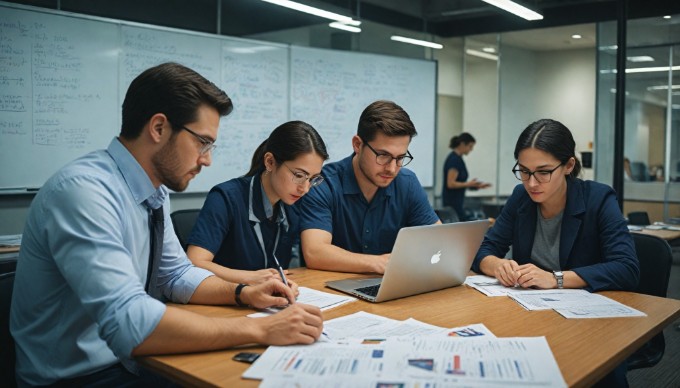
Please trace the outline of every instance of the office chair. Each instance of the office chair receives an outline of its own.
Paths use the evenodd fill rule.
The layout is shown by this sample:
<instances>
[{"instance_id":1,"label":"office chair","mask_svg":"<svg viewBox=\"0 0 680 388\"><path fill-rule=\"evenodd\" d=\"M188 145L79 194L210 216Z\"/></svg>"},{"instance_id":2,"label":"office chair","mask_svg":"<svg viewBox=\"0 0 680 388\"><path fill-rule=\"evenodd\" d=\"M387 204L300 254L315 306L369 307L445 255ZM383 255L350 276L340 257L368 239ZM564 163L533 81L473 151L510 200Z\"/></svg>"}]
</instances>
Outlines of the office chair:
<instances>
[{"instance_id":1,"label":"office chair","mask_svg":"<svg viewBox=\"0 0 680 388\"><path fill-rule=\"evenodd\" d=\"M628 223L631 225L639 225L641 226L650 225L651 223L649 219L648 213L644 211L636 211L632 212L628 212Z\"/></svg>"},{"instance_id":2,"label":"office chair","mask_svg":"<svg viewBox=\"0 0 680 388\"><path fill-rule=\"evenodd\" d=\"M455 210L451 207L443 207L441 208L435 208L434 210L437 215L440 219L442 223L454 223L460 221L458 215Z\"/></svg>"},{"instance_id":3,"label":"office chair","mask_svg":"<svg viewBox=\"0 0 680 388\"><path fill-rule=\"evenodd\" d=\"M650 177L649 172L647 166L644 162L637 161L633 161L630 166L633 180L638 181L650 181Z\"/></svg>"},{"instance_id":4,"label":"office chair","mask_svg":"<svg viewBox=\"0 0 680 388\"><path fill-rule=\"evenodd\" d=\"M182 210L175 211L170 215L173 225L174 230L185 252L187 248L188 238L196 222L196 220L200 212L200 209L188 209Z\"/></svg>"},{"instance_id":5,"label":"office chair","mask_svg":"<svg viewBox=\"0 0 680 388\"><path fill-rule=\"evenodd\" d=\"M0 382L3 386L12 387L16 387L15 370L15 345L9 329L10 310L15 272L0 274L0 375L2 378Z\"/></svg>"},{"instance_id":6,"label":"office chair","mask_svg":"<svg viewBox=\"0 0 680 388\"><path fill-rule=\"evenodd\" d=\"M640 266L640 279L639 284L635 292L661 297L666 297L673 258L670 246L666 241L658 237L639 233L632 233ZM651 367L657 364L663 357L665 350L665 340L662 331L645 344L626 360L628 370Z\"/></svg>"}]
</instances>

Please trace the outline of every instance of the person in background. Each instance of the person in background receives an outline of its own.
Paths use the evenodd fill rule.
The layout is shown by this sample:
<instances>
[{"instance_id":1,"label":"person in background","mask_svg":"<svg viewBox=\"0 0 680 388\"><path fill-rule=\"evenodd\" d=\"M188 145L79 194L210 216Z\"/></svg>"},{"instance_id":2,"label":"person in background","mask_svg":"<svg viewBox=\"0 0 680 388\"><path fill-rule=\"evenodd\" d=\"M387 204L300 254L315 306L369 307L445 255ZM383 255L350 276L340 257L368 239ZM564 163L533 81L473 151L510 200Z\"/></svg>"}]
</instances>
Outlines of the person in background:
<instances>
[{"instance_id":1,"label":"person in background","mask_svg":"<svg viewBox=\"0 0 680 388\"><path fill-rule=\"evenodd\" d=\"M490 187L489 183L480 182L476 178L468 181L468 172L463 157L472 151L476 142L475 138L467 132L464 132L459 135L451 138L449 147L452 149L444 164L444 170L445 184L442 189L442 205L453 208L456 212L460 221L466 221L468 218L464 210L464 202L466 189L481 189Z\"/></svg>"},{"instance_id":2,"label":"person in background","mask_svg":"<svg viewBox=\"0 0 680 388\"><path fill-rule=\"evenodd\" d=\"M353 154L337 162L328 164L322 169L325 182L302 199L300 204L301 220L301 247L308 268L348 272L366 272L383 273L398 232L401 227L441 223L428 201L427 196L414 173L402 167L408 164L413 158L408 149L412 138L417 132L407 113L394 102L381 100L371 103L361 114L356 135L352 139Z\"/></svg>"},{"instance_id":3,"label":"person in background","mask_svg":"<svg viewBox=\"0 0 680 388\"><path fill-rule=\"evenodd\" d=\"M18 386L156 386L167 382L139 368L133 358L144 355L206 351L253 343L276 344L313 343L321 334L322 318L318 308L296 303L275 315L260 319L207 317L162 302L210 304L245 304L260 308L294 303L294 292L280 281L271 280L255 286L239 287L190 264L173 230L170 218L168 189L183 191L203 167L209 167L221 116L231 113L233 103L224 92L193 70L175 63L165 63L146 70L131 82L123 103L121 132L106 149L90 153L66 165L46 182L32 201L23 235L11 303L10 328L16 344L16 370Z\"/></svg>"},{"instance_id":4,"label":"person in background","mask_svg":"<svg viewBox=\"0 0 680 388\"><path fill-rule=\"evenodd\" d=\"M624 156L623 167L624 177L624 181L634 181L633 176L631 168L631 163L629 158L625 157Z\"/></svg>"},{"instance_id":5,"label":"person in background","mask_svg":"<svg viewBox=\"0 0 680 388\"><path fill-rule=\"evenodd\" d=\"M545 289L582 288L590 291L613 290L635 291L639 280L639 264L633 240L618 205L615 191L607 185L577 178L582 167L575 155L575 143L571 132L560 122L543 118L531 124L521 133L515 147L514 156L517 161L512 171L522 184L516 186L493 227L488 231L473 263L472 271L497 278L503 286ZM625 362L602 381L602 386L627 386ZM511 245L513 258L504 258Z\"/></svg>"},{"instance_id":6,"label":"person in background","mask_svg":"<svg viewBox=\"0 0 680 388\"><path fill-rule=\"evenodd\" d=\"M313 127L301 121L290 121L276 128L254 153L250 170L245 176L227 181L212 188L207 197L188 242L188 256L196 266L208 269L225 280L247 284L258 284L273 278L281 279L277 270L280 264L282 269L288 268L293 245L299 237L299 220L298 209L293 205L311 189L324 181L320 173L324 161L328 159L325 143ZM298 287L291 281L293 288Z\"/></svg>"}]
</instances>

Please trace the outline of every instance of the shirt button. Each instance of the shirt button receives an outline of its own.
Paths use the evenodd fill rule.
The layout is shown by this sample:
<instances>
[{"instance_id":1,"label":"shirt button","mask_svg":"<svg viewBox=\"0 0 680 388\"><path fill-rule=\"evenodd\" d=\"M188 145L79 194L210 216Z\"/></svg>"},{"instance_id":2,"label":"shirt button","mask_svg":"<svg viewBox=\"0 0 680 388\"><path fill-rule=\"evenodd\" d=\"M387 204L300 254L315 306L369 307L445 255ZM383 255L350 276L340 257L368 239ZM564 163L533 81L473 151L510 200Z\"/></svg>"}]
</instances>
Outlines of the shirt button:
<instances>
[{"instance_id":1,"label":"shirt button","mask_svg":"<svg viewBox=\"0 0 680 388\"><path fill-rule=\"evenodd\" d=\"M368 249L368 245L364 245L364 249Z\"/></svg>"},{"instance_id":2,"label":"shirt button","mask_svg":"<svg viewBox=\"0 0 680 388\"><path fill-rule=\"evenodd\" d=\"M370 233L370 230L368 229L367 228L365 232L367 233Z\"/></svg>"}]
</instances>

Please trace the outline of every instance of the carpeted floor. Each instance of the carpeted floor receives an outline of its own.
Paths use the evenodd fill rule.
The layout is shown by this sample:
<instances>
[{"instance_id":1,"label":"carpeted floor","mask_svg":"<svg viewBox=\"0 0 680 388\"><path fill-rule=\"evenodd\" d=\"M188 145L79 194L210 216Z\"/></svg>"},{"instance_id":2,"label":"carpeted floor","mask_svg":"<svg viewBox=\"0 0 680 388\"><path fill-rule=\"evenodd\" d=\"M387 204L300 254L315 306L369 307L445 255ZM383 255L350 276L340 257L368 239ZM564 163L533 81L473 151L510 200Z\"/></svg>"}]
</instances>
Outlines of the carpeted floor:
<instances>
[{"instance_id":1,"label":"carpeted floor","mask_svg":"<svg viewBox=\"0 0 680 388\"><path fill-rule=\"evenodd\" d=\"M628 373L628 380L631 388L666 387L680 387L680 327L680 319L675 322L664 330L664 334L666 343L666 349L662 360L655 367L633 370ZM674 246L674 260L669 283L668 298L680 299L680 247Z\"/></svg>"}]
</instances>

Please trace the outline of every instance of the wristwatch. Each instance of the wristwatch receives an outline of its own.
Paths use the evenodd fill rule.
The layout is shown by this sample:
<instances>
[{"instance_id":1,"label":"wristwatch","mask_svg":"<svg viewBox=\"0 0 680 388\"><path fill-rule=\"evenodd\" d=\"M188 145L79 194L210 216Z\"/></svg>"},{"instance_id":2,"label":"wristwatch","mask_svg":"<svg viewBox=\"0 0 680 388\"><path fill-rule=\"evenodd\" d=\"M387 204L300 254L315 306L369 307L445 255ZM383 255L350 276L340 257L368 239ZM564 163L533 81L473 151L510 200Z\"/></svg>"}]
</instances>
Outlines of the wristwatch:
<instances>
[{"instance_id":1,"label":"wristwatch","mask_svg":"<svg viewBox=\"0 0 680 388\"><path fill-rule=\"evenodd\" d=\"M249 286L246 284L238 284L238 285L235 290L235 300L238 306L243 307L247 307L248 305L244 303L243 302L240 297L241 292L244 287Z\"/></svg>"},{"instance_id":2,"label":"wristwatch","mask_svg":"<svg viewBox=\"0 0 680 388\"><path fill-rule=\"evenodd\" d=\"M558 289L562 289L563 287L563 272L559 271L553 271L553 274L557 282L557 287Z\"/></svg>"}]
</instances>

